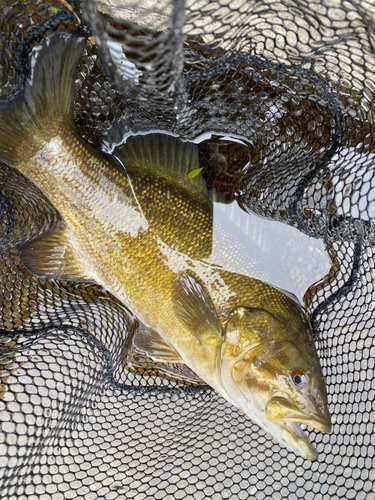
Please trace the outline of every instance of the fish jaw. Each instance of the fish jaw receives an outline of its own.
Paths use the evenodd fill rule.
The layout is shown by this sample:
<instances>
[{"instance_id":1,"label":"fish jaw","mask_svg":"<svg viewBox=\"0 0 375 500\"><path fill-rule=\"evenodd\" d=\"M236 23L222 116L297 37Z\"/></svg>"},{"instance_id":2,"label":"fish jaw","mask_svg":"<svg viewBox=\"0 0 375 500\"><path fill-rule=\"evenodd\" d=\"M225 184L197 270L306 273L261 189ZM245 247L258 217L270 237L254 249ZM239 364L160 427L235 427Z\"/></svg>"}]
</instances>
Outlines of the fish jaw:
<instances>
[{"instance_id":1,"label":"fish jaw","mask_svg":"<svg viewBox=\"0 0 375 500\"><path fill-rule=\"evenodd\" d=\"M328 433L331 432L331 422L329 414L324 414L320 411L320 418L314 415L308 414L300 409L299 407L289 400L281 396L272 396L267 404L266 412L268 420L277 423L297 423L295 422L306 424L324 433Z\"/></svg>"},{"instance_id":2,"label":"fish jaw","mask_svg":"<svg viewBox=\"0 0 375 500\"><path fill-rule=\"evenodd\" d=\"M226 383L226 389L227 395L230 394L230 398L226 396L229 401L235 401L235 405L242 411L254 422L267 432L282 445L305 459L313 461L317 458L318 453L300 426L296 421L284 421L280 422L267 419L267 411L261 411L256 403L245 397L235 384Z\"/></svg>"},{"instance_id":3,"label":"fish jaw","mask_svg":"<svg viewBox=\"0 0 375 500\"><path fill-rule=\"evenodd\" d=\"M319 454L297 422L287 422L285 423L276 424L279 426L279 430L284 439L282 440L286 443L287 441L287 446L291 449L297 454L303 457L304 459L312 461L316 460Z\"/></svg>"},{"instance_id":4,"label":"fish jaw","mask_svg":"<svg viewBox=\"0 0 375 500\"><path fill-rule=\"evenodd\" d=\"M331 423L328 410L326 414L320 410L318 413L321 417L315 417L304 412L290 401L278 393L271 396L263 407L256 396L249 398L236 383L232 375L232 371L238 360L225 358L218 361L218 371L221 385L221 389L220 393L229 401L239 408L254 422L267 432L280 443L298 455L304 458L312 461L317 459L318 453L300 426L301 423L306 424L319 430L328 433L331 429Z\"/></svg>"},{"instance_id":5,"label":"fish jaw","mask_svg":"<svg viewBox=\"0 0 375 500\"><path fill-rule=\"evenodd\" d=\"M301 428L299 424L305 424L318 430L324 433L329 433L331 430L331 422L329 414L321 414L320 418L314 415L307 414L289 400L281 396L272 396L267 404L266 411L267 420L278 426L280 432L288 442L290 447L297 453L306 459L313 460L317 459L317 452Z\"/></svg>"}]
</instances>

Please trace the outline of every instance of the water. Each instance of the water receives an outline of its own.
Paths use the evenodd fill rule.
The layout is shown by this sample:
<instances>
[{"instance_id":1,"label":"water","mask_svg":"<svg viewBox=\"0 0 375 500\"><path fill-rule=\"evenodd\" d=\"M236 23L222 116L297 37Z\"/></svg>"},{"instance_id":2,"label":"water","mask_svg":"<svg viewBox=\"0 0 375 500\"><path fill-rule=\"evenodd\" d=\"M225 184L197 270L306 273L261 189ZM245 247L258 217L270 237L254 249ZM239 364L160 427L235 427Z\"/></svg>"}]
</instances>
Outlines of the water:
<instances>
[{"instance_id":1,"label":"water","mask_svg":"<svg viewBox=\"0 0 375 500\"><path fill-rule=\"evenodd\" d=\"M259 279L293 294L302 302L306 290L314 283L320 280L329 272L331 264L323 241L312 238L302 233L295 228L282 223L262 218L254 214L246 214L235 201L230 204L214 202L214 226L213 230L214 238L213 253L208 261L221 265L231 271ZM233 234L233 241L239 240L247 250L247 260L237 261L228 259L224 262L220 248L229 243L221 241L218 227L223 226L226 232ZM218 141L231 141L247 146L246 142L240 136L230 135L219 137ZM193 141L198 144L210 139L217 134L213 133L205 133Z\"/></svg>"},{"instance_id":2,"label":"water","mask_svg":"<svg viewBox=\"0 0 375 500\"><path fill-rule=\"evenodd\" d=\"M213 252L209 260L213 263L224 265L221 259L221 254L216 250L223 244L220 240L217 229L218 225L223 225L227 231L233 234L248 250L250 258L245 262L226 262L225 266L228 270L260 279L272 285L294 294L301 302L306 291L312 284L321 279L328 273L331 266L324 242L307 236L296 229L281 223L265 219L252 214L247 214L234 202L230 204L214 203L214 243Z\"/></svg>"}]
</instances>

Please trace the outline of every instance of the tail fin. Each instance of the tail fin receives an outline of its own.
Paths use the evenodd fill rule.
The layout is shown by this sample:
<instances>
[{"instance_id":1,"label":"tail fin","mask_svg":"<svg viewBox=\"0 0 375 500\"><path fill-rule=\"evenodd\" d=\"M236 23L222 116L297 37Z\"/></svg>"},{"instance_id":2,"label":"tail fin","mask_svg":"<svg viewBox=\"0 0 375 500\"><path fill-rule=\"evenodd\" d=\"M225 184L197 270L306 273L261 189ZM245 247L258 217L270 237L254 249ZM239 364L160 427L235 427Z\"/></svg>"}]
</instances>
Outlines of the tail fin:
<instances>
[{"instance_id":1,"label":"tail fin","mask_svg":"<svg viewBox=\"0 0 375 500\"><path fill-rule=\"evenodd\" d=\"M40 44L33 48L27 59L27 65L29 72L23 90L8 102L0 104L0 159L11 165L15 163L19 153L20 146L24 140L32 141L33 134L43 128L47 128L57 119L65 118L73 120L74 75L85 44L85 38L73 31L55 31L43 40Z\"/></svg>"}]
</instances>

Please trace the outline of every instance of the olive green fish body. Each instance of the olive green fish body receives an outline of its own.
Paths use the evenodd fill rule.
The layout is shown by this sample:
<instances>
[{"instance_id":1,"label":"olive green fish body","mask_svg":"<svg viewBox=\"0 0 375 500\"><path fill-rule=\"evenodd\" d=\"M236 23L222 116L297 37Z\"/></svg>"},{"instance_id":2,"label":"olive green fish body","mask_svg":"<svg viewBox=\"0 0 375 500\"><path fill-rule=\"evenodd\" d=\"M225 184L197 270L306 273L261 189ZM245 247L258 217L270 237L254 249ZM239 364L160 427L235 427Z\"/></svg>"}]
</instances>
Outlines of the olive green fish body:
<instances>
[{"instance_id":1,"label":"olive green fish body","mask_svg":"<svg viewBox=\"0 0 375 500\"><path fill-rule=\"evenodd\" d=\"M325 431L330 427L324 382L308 322L301 307L286 294L262 281L226 270L209 262L212 249L213 208L201 176L190 178L187 174L198 167L196 146L162 134L137 137L114 149L112 156L99 153L79 137L73 122L74 73L84 46L84 39L75 33L55 32L34 49L28 61L30 72L23 93L8 104L0 106L0 157L32 181L59 211L62 221L51 233L43 235L19 249L20 258L32 273L50 278L92 280L104 287L135 313L149 330L135 338L135 344L156 359L178 359L185 363L230 402L236 405L279 440L307 458L315 458L316 452L296 423L301 421ZM232 243L237 250L227 258L237 260L250 258L245 249ZM222 230L224 240L231 244L231 235Z\"/></svg>"}]
</instances>

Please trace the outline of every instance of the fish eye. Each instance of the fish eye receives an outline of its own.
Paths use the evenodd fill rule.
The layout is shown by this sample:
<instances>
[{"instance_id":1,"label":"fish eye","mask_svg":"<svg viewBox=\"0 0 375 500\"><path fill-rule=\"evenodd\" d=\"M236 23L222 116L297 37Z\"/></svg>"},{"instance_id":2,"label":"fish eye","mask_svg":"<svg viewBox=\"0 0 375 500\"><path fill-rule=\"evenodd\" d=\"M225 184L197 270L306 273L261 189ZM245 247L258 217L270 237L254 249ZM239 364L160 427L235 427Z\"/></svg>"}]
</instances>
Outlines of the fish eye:
<instances>
[{"instance_id":1,"label":"fish eye","mask_svg":"<svg viewBox=\"0 0 375 500\"><path fill-rule=\"evenodd\" d=\"M292 379L293 382L296 387L302 389L307 386L308 381L308 377L306 373L301 370L298 369L293 371L291 375Z\"/></svg>"}]
</instances>

